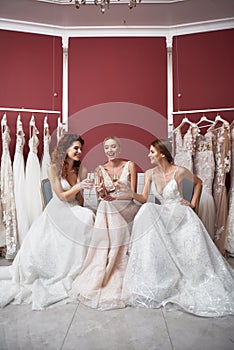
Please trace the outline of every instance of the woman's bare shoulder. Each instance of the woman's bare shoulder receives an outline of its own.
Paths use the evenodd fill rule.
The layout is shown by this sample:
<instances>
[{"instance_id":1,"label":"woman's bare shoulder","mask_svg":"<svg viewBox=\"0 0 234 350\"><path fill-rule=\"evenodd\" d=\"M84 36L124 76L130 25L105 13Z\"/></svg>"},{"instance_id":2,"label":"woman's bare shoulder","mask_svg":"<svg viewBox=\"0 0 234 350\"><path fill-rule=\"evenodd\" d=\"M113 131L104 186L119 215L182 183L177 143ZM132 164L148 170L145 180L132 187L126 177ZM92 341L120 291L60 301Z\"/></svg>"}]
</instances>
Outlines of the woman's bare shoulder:
<instances>
[{"instance_id":1,"label":"woman's bare shoulder","mask_svg":"<svg viewBox=\"0 0 234 350\"><path fill-rule=\"evenodd\" d=\"M47 172L48 170L48 176L55 176L57 173L57 168L55 164L51 164L48 168Z\"/></svg>"}]
</instances>

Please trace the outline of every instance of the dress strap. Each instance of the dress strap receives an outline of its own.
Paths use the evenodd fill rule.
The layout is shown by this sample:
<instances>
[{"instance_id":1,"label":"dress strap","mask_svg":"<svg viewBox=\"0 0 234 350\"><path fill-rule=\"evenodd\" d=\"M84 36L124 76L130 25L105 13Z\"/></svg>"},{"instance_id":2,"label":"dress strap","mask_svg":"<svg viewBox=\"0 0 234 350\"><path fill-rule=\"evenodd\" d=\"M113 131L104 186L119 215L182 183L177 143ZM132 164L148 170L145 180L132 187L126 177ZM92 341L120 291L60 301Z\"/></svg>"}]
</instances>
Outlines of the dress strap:
<instances>
[{"instance_id":1,"label":"dress strap","mask_svg":"<svg viewBox=\"0 0 234 350\"><path fill-rule=\"evenodd\" d=\"M124 178L128 175L129 171L129 165L130 161L127 161L124 166L122 172L120 176L120 178Z\"/></svg>"},{"instance_id":2,"label":"dress strap","mask_svg":"<svg viewBox=\"0 0 234 350\"><path fill-rule=\"evenodd\" d=\"M175 179L175 176L178 169L178 167L177 165L173 174L173 179Z\"/></svg>"}]
</instances>

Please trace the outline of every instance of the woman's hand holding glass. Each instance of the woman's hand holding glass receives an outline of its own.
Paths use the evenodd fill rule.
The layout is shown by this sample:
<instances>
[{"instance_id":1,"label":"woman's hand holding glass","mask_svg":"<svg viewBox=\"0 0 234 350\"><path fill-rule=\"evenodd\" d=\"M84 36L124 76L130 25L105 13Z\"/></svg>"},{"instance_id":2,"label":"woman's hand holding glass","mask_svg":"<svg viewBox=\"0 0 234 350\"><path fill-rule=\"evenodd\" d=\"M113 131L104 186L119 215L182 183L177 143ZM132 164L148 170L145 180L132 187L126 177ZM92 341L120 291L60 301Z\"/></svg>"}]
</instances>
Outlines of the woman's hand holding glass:
<instances>
[{"instance_id":1,"label":"woman's hand holding glass","mask_svg":"<svg viewBox=\"0 0 234 350\"><path fill-rule=\"evenodd\" d=\"M87 178L83 180L79 183L80 189L86 189L91 190L94 184L93 180L89 178Z\"/></svg>"},{"instance_id":2,"label":"woman's hand holding glass","mask_svg":"<svg viewBox=\"0 0 234 350\"><path fill-rule=\"evenodd\" d=\"M124 199L132 199L133 197L133 192L131 188L126 184L120 181L119 180L116 184L116 189L117 191L122 193L124 195L122 196L121 194L121 198L124 197Z\"/></svg>"}]
</instances>

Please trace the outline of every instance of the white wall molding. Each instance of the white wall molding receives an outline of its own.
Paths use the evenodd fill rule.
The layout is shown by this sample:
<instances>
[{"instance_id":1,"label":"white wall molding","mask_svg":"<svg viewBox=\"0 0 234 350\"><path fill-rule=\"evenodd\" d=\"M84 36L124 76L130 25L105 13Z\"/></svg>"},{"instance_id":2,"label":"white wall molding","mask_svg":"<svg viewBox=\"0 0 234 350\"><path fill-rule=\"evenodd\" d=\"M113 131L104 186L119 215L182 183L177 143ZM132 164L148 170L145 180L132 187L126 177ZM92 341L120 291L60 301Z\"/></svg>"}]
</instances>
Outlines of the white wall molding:
<instances>
[{"instance_id":1,"label":"white wall molding","mask_svg":"<svg viewBox=\"0 0 234 350\"><path fill-rule=\"evenodd\" d=\"M220 20L216 20L170 26L83 26L71 27L55 26L46 24L36 23L2 19L0 17L0 29L40 34L58 36L63 38L76 37L149 37L169 37L170 39L174 36L179 35L183 35L211 31L229 29L234 28L234 17Z\"/></svg>"}]
</instances>

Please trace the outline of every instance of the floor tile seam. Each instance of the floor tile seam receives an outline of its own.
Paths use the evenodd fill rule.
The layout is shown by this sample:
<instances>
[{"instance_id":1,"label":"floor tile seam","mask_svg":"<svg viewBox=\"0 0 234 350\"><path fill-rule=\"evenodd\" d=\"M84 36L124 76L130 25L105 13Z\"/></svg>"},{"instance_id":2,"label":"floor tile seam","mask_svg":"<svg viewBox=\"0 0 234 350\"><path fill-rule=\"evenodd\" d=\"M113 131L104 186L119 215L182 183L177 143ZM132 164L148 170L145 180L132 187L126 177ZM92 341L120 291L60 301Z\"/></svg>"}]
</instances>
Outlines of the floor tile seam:
<instances>
[{"instance_id":1,"label":"floor tile seam","mask_svg":"<svg viewBox=\"0 0 234 350\"><path fill-rule=\"evenodd\" d=\"M173 345L172 339L171 338L169 329L165 315L163 310L161 307L161 311L164 321L168 336L170 341L171 347L172 350L176 350L175 349Z\"/></svg>"},{"instance_id":2,"label":"floor tile seam","mask_svg":"<svg viewBox=\"0 0 234 350\"><path fill-rule=\"evenodd\" d=\"M74 319L78 308L79 307L79 303L78 303L74 311L73 315L69 324L67 328L67 331L66 332L60 348L60 350L64 349L63 348L68 334Z\"/></svg>"}]
</instances>

